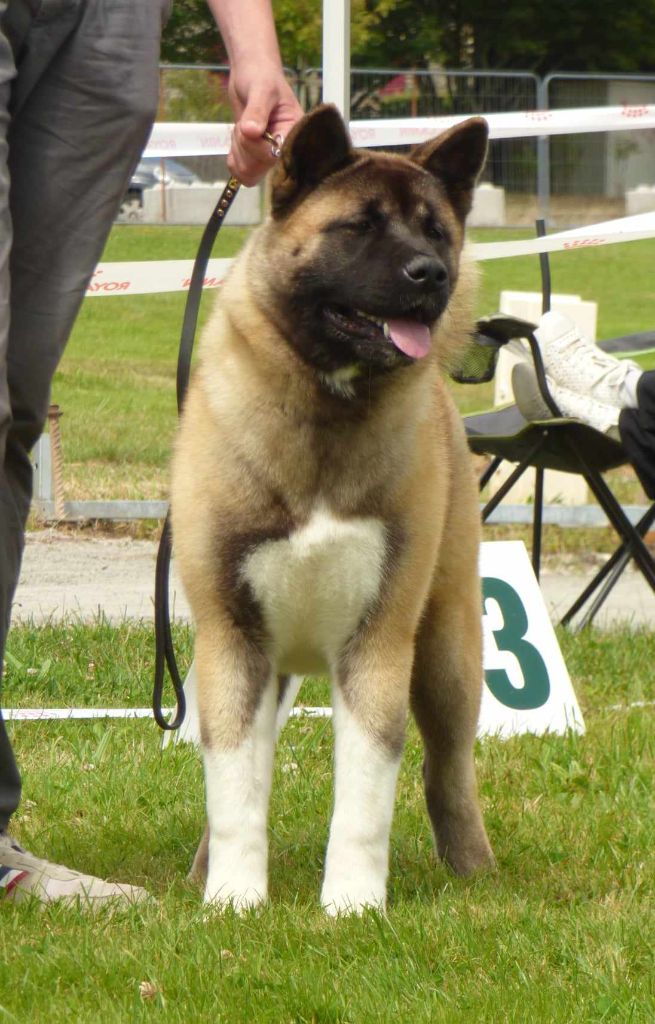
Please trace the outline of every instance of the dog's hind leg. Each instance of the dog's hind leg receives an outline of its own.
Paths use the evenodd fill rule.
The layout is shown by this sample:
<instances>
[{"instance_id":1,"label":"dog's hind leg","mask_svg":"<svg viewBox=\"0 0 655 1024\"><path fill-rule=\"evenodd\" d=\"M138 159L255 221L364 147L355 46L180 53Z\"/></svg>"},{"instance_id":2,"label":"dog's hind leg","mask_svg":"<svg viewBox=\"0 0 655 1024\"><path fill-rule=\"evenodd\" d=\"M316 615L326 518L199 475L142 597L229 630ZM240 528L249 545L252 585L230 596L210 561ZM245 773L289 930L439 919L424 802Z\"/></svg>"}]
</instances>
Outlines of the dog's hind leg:
<instances>
[{"instance_id":1,"label":"dog's hind leg","mask_svg":"<svg viewBox=\"0 0 655 1024\"><path fill-rule=\"evenodd\" d=\"M187 877L190 881L206 884L208 872L209 848L209 827L206 826Z\"/></svg>"},{"instance_id":2,"label":"dog's hind leg","mask_svg":"<svg viewBox=\"0 0 655 1024\"><path fill-rule=\"evenodd\" d=\"M423 738L425 750L424 780L427 803L439 855L459 874L466 875L482 867L494 865L494 858L487 837L479 805L474 763L474 748L482 685L481 625L481 599L477 574L472 571L464 585L458 574L442 579L440 585L434 588L421 624L417 640L411 692L412 709Z\"/></svg>"},{"instance_id":3,"label":"dog's hind leg","mask_svg":"<svg viewBox=\"0 0 655 1024\"><path fill-rule=\"evenodd\" d=\"M275 741L275 723L278 686L267 655L233 625L210 628L199 623L196 641L200 727L204 757L209 837L205 901L218 906L231 905L239 911L257 905L267 898L267 819ZM196 866L202 868L202 842Z\"/></svg>"}]
</instances>

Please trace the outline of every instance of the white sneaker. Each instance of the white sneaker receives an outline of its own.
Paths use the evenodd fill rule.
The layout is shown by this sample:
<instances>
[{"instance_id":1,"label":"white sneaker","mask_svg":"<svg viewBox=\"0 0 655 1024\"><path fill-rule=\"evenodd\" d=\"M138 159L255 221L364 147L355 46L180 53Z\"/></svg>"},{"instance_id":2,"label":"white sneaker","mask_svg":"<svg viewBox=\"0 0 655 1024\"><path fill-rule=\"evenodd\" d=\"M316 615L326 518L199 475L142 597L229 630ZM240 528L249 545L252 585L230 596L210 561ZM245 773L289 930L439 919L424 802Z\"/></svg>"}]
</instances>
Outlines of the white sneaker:
<instances>
[{"instance_id":1,"label":"white sneaker","mask_svg":"<svg viewBox=\"0 0 655 1024\"><path fill-rule=\"evenodd\" d=\"M619 409L600 402L559 385L547 377L547 384L551 395L563 416L576 419L615 439L619 437L618 427ZM542 396L534 368L526 363L517 363L512 370L512 386L516 403L523 417L530 422L555 418Z\"/></svg>"},{"instance_id":2,"label":"white sneaker","mask_svg":"<svg viewBox=\"0 0 655 1024\"><path fill-rule=\"evenodd\" d=\"M111 902L131 904L150 898L145 889L135 886L111 883L38 858L26 851L6 833L0 833L0 896L19 902L33 897L45 903L55 901L78 905L89 910Z\"/></svg>"},{"instance_id":3,"label":"white sneaker","mask_svg":"<svg viewBox=\"0 0 655 1024\"><path fill-rule=\"evenodd\" d=\"M641 372L641 368L634 361L626 359L619 360L610 354L604 352L582 335L572 320L560 313L551 311L542 316L535 334L540 348L547 376L558 386L608 406L614 406L620 410L626 402L621 390L630 371Z\"/></svg>"}]
</instances>

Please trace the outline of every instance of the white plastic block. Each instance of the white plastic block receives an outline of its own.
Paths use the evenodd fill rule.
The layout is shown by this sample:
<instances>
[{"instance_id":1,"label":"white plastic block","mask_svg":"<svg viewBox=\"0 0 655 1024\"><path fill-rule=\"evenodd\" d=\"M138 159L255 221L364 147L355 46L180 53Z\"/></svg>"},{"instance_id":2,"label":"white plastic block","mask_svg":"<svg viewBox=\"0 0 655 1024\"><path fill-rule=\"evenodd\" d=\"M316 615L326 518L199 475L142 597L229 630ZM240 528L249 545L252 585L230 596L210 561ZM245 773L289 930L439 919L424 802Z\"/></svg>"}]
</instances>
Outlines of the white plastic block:
<instances>
[{"instance_id":1,"label":"white plastic block","mask_svg":"<svg viewBox=\"0 0 655 1024\"><path fill-rule=\"evenodd\" d=\"M159 186L144 191L143 197L142 223L205 224L221 195L225 182L218 182L213 184L169 185L163 189ZM262 218L262 195L260 185L251 188L241 187L225 219L225 225L242 226L258 224Z\"/></svg>"},{"instance_id":2,"label":"white plastic block","mask_svg":"<svg viewBox=\"0 0 655 1024\"><path fill-rule=\"evenodd\" d=\"M634 188L625 192L626 215L631 215L638 214L655 210L655 185L648 185L642 184Z\"/></svg>"},{"instance_id":3,"label":"white plastic block","mask_svg":"<svg viewBox=\"0 0 655 1024\"><path fill-rule=\"evenodd\" d=\"M506 222L505 205L505 190L488 183L482 183L475 189L473 207L467 218L467 227L504 227Z\"/></svg>"}]
</instances>

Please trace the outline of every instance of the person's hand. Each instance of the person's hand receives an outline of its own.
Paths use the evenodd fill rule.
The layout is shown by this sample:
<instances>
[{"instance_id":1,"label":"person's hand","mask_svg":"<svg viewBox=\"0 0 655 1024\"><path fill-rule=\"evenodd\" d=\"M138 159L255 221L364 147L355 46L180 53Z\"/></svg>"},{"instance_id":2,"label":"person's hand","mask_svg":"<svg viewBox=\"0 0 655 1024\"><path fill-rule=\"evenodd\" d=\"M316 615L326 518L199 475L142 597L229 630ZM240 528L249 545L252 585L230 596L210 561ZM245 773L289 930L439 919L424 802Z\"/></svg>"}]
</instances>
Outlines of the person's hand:
<instances>
[{"instance_id":1,"label":"person's hand","mask_svg":"<svg viewBox=\"0 0 655 1024\"><path fill-rule=\"evenodd\" d=\"M254 185L259 181L276 160L270 143L261 137L265 131L284 139L295 122L301 117L303 112L280 66L276 64L266 65L253 61L234 68L230 76L228 92L235 119L235 124L228 161L229 170L245 185Z\"/></svg>"}]
</instances>

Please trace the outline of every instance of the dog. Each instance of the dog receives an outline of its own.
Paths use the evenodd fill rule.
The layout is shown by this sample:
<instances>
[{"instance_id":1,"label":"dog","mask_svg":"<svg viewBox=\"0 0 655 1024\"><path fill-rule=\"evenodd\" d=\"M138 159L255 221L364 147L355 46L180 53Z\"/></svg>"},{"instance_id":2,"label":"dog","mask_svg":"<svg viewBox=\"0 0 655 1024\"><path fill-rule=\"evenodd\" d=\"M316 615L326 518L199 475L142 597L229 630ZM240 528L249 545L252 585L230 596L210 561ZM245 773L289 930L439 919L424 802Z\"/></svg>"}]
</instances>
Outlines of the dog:
<instances>
[{"instance_id":1,"label":"dog","mask_svg":"<svg viewBox=\"0 0 655 1024\"><path fill-rule=\"evenodd\" d=\"M406 155L356 150L336 108L324 104L300 120L289 135L271 175L269 214L235 262L201 338L198 363L185 401L173 459L171 499L174 548L179 572L194 616L198 711L205 769L208 825L191 873L206 877L205 902L244 910L267 899L267 817L278 706L290 707L289 675L330 672L335 744L335 797L321 893L321 903L330 915L385 907L390 827L408 709L412 708L425 746L424 785L438 853L460 875L494 864L478 801L473 755L482 684L478 493L463 429L442 376L471 332L474 273L462 253L465 221L487 148L487 122L471 117Z\"/></svg>"}]
</instances>

